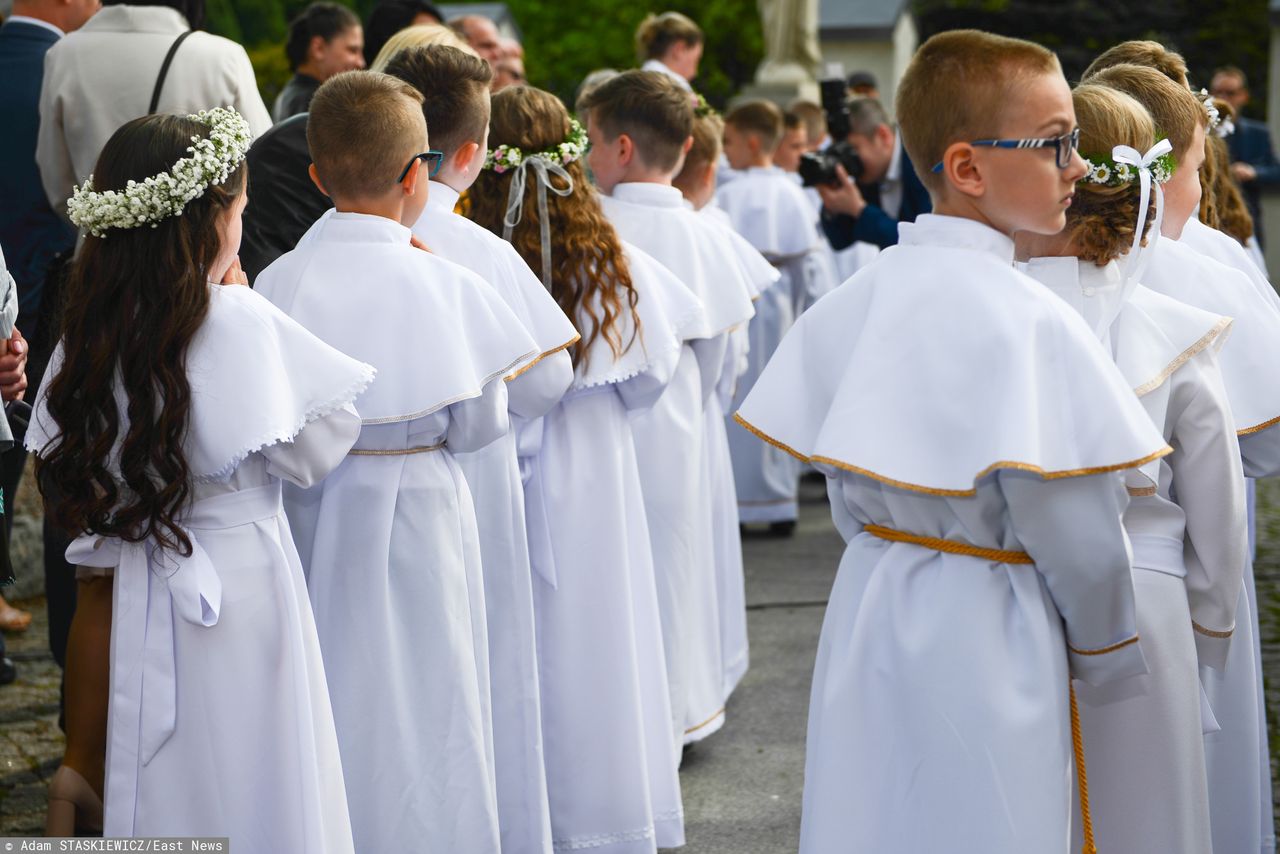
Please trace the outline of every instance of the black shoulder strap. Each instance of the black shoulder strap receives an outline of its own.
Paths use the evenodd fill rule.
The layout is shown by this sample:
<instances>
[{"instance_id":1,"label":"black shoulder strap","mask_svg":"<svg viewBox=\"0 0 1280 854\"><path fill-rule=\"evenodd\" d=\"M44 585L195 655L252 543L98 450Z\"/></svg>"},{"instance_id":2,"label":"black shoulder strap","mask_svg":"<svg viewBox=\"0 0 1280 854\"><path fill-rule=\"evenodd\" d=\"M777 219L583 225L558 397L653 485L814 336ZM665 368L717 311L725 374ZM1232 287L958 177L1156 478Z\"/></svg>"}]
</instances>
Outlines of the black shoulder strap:
<instances>
[{"instance_id":1,"label":"black shoulder strap","mask_svg":"<svg viewBox=\"0 0 1280 854\"><path fill-rule=\"evenodd\" d=\"M164 83L175 54L180 46L194 31L189 29L177 37L169 49L164 59L152 93L148 114L154 114L157 110Z\"/></svg>"}]
</instances>

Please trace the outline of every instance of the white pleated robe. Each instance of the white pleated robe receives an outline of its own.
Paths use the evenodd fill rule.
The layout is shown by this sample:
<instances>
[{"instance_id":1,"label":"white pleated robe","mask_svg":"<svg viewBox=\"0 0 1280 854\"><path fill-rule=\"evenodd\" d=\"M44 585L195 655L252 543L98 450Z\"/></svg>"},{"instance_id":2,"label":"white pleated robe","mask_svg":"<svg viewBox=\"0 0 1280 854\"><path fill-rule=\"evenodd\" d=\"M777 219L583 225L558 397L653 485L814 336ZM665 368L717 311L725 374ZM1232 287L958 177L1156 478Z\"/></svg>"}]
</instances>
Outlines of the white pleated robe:
<instances>
[{"instance_id":1,"label":"white pleated robe","mask_svg":"<svg viewBox=\"0 0 1280 854\"><path fill-rule=\"evenodd\" d=\"M827 473L834 520L847 544L824 621L811 697L800 851L806 854L859 850L1066 854L1070 845L1072 772L1068 674L1099 684L1145 671L1136 631L1128 548L1121 520L1127 498L1119 471L1170 452L1088 326L1067 306L1012 268L1013 244L1005 235L969 220L927 214L900 228L901 243L807 312L778 350L738 415L755 432ZM882 540L863 529L872 523L916 535L1029 554L1033 567Z\"/></svg>"},{"instance_id":2,"label":"white pleated robe","mask_svg":"<svg viewBox=\"0 0 1280 854\"><path fill-rule=\"evenodd\" d=\"M499 826L503 854L550 854L551 834L542 739L531 574L519 456L536 454L540 429L523 429L557 403L572 382L573 370L567 349L579 338L574 327L510 243L453 211L460 193L449 186L432 181L428 205L412 230L435 254L470 270L491 285L529 332L541 354L506 385L512 430L481 450L456 456L470 488L476 513L484 580Z\"/></svg>"},{"instance_id":3,"label":"white pleated robe","mask_svg":"<svg viewBox=\"0 0 1280 854\"><path fill-rule=\"evenodd\" d=\"M1145 288L1123 272L1123 262L1099 266L1068 257L1034 259L1022 268L1077 310L1099 337L1174 452L1127 475L1130 503L1123 520L1132 546L1138 628L1149 672L1132 680L1105 686L1078 685L1094 829L1100 849L1140 854L1199 854L1213 850L1202 732L1217 726L1202 710L1198 664L1221 669L1226 662L1248 547L1244 484L1235 429L1215 353L1227 337L1231 320L1196 309Z\"/></svg>"},{"instance_id":4,"label":"white pleated robe","mask_svg":"<svg viewBox=\"0 0 1280 854\"><path fill-rule=\"evenodd\" d=\"M1222 349L1219 360L1238 435L1245 476L1249 477L1280 475L1280 375L1273 367L1280 362L1280 309L1249 275L1198 252L1187 243L1160 237L1142 279L1146 286L1193 306L1234 319L1231 336ZM1261 658L1251 555L1247 562L1234 635L1224 670L1202 670L1202 680L1210 707L1221 729L1204 736L1215 851L1273 851L1274 828L1268 743L1262 689Z\"/></svg>"},{"instance_id":5,"label":"white pleated robe","mask_svg":"<svg viewBox=\"0 0 1280 854\"><path fill-rule=\"evenodd\" d=\"M333 701L356 846L359 851L494 852L500 851L490 708L486 618L478 536L470 491L452 454L481 448L504 435L508 427L504 378L537 356L538 349L521 324L487 284L461 267L410 246L410 230L386 218L334 212L294 250L278 259L259 276L257 289L320 337L374 364L380 375L357 402L364 423L354 451L320 486L287 494L286 505L304 561Z\"/></svg>"},{"instance_id":6,"label":"white pleated robe","mask_svg":"<svg viewBox=\"0 0 1280 854\"><path fill-rule=\"evenodd\" d=\"M730 334L753 317L752 288L742 275L734 247L720 230L686 206L679 189L651 183L621 183L601 203L619 235L661 263L700 301L705 322L691 330L674 377L652 408L632 413L631 419L653 552L673 719L673 748L679 753L683 744L709 736L723 725L724 711L720 600L716 567L708 457L727 455L727 447L710 448L710 442L727 440L706 433L705 414L725 366ZM726 619L745 621L745 612Z\"/></svg>"},{"instance_id":7,"label":"white pleated robe","mask_svg":"<svg viewBox=\"0 0 1280 854\"><path fill-rule=\"evenodd\" d=\"M642 337L632 338L634 327L627 312L618 327L629 348L616 360L602 335L589 348L589 359L576 365L574 385L544 420L541 450L532 460L525 492L534 586L544 741L554 849L619 854L643 854L684 844L683 811L672 741L671 714L651 546L628 411L652 406L673 377L689 329L703 323L701 306L670 273L638 249L627 247L626 260L638 300ZM592 328L586 316L578 319L579 330Z\"/></svg>"},{"instance_id":8,"label":"white pleated robe","mask_svg":"<svg viewBox=\"0 0 1280 854\"><path fill-rule=\"evenodd\" d=\"M810 291L807 256L817 247L817 217L801 189L778 167L747 169L717 191L716 203L727 214L735 230L781 271L781 281L762 293L748 331L750 342L748 370L739 380L735 408L744 399L780 341L795 320L797 307L805 305ZM797 497L799 466L794 459L745 432L736 422L727 424L741 523L791 521L798 516Z\"/></svg>"},{"instance_id":9,"label":"white pleated robe","mask_svg":"<svg viewBox=\"0 0 1280 854\"><path fill-rule=\"evenodd\" d=\"M373 370L325 345L248 288L212 286L209 312L185 354L192 409L183 451L194 477L192 503L178 519L194 545L190 557L158 548L154 541L131 543L90 534L78 538L67 551L69 562L114 569L104 833L108 836L226 836L238 851L340 854L354 852L341 764L319 643L301 568L281 501L281 479L303 486L315 483L341 462L359 432L359 419L350 404L373 379ZM47 454L61 432L46 409L47 382L38 401L25 442L37 455ZM128 424L125 394L117 388L122 433ZM60 344L46 376L55 377L63 364Z\"/></svg>"}]
</instances>

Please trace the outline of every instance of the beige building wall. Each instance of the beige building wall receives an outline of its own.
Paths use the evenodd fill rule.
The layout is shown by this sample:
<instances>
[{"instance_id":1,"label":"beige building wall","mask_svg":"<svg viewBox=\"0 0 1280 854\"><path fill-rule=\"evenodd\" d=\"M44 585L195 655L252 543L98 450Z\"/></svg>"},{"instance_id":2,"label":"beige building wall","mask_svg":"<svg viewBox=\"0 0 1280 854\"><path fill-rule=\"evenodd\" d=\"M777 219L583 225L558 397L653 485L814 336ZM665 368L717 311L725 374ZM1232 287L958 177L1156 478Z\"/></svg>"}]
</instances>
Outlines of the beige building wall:
<instances>
[{"instance_id":1,"label":"beige building wall","mask_svg":"<svg viewBox=\"0 0 1280 854\"><path fill-rule=\"evenodd\" d=\"M823 63L841 63L846 76L854 71L865 70L874 74L880 85L881 100L886 108L892 113L896 88L918 44L918 34L913 18L905 14L900 16L890 37L877 40L870 40L841 37L822 38L820 45Z\"/></svg>"}]
</instances>

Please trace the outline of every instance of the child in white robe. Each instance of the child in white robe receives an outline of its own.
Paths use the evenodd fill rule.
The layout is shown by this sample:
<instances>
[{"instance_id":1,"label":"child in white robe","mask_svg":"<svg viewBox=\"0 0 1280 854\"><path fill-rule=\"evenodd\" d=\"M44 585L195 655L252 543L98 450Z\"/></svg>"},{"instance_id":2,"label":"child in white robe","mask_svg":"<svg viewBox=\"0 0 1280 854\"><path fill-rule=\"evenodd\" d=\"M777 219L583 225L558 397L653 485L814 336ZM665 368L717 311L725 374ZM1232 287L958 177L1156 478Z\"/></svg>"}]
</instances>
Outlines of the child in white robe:
<instances>
[{"instance_id":1,"label":"child in white robe","mask_svg":"<svg viewBox=\"0 0 1280 854\"><path fill-rule=\"evenodd\" d=\"M147 116L124 125L106 144L91 178L69 203L73 220L88 232L68 284L64 336L55 351L25 441L36 454L57 522L84 532L67 551L81 575L113 576L104 835L108 836L225 836L240 851L353 852L339 752L316 631L297 554L281 503L281 479L305 487L339 465L357 436L360 420L350 404L372 380L373 370L324 344L247 287L236 259L245 194L248 126L233 110L216 109L198 116ZM68 651L68 760L86 735L79 699L84 649L80 623ZM60 778L74 766L60 768L51 791L50 832L67 834L85 802L57 801ZM196 184L202 193L195 200L165 192L175 182ZM137 207L117 204L128 192Z\"/></svg>"},{"instance_id":2,"label":"child in white robe","mask_svg":"<svg viewBox=\"0 0 1280 854\"><path fill-rule=\"evenodd\" d=\"M423 110L433 147L443 154L442 166L431 181L427 206L412 227L415 234L438 256L470 269L493 287L535 340L540 355L507 384L507 403L513 429L485 448L456 456L473 496L479 533L488 623L489 667L499 822L503 854L551 853L551 833L542 740L531 574L520 463L537 453L541 427L535 422L560 400L574 378L568 349L580 336L545 287L507 241L453 211L460 193L468 189L480 173L486 157L492 71L485 61L448 45L405 48L386 67L386 72L411 84L424 96Z\"/></svg>"},{"instance_id":3,"label":"child in white robe","mask_svg":"<svg viewBox=\"0 0 1280 854\"><path fill-rule=\"evenodd\" d=\"M784 172L770 163L783 131L782 112L769 103L757 100L739 106L725 116L724 151L731 166L742 173L717 191L716 202L728 215L734 228L782 272L782 280L763 294L749 328L750 347L748 371L739 382L735 405L740 404L796 317L797 306L803 306L809 291L807 257L818 245L817 216L800 189ZM768 523L773 532L788 535L795 529L799 465L787 455L752 436L732 422L728 426L741 523Z\"/></svg>"},{"instance_id":4,"label":"child in white robe","mask_svg":"<svg viewBox=\"0 0 1280 854\"><path fill-rule=\"evenodd\" d=\"M727 456L727 440L706 433L706 414L726 366L731 332L746 325L754 313L749 282L741 275L734 247L715 226L686 206L681 192L671 184L691 141L695 107L687 92L653 71L627 71L598 86L581 103L592 144L588 161L597 184L605 194L601 206L621 238L646 251L676 275L703 305L705 323L683 349L676 375L654 407L631 417L654 556L677 750L718 730L724 724L724 665L721 647L721 618L713 534L711 482L706 475L709 455ZM745 603L740 602L741 613L723 615L732 622L745 623Z\"/></svg>"},{"instance_id":5,"label":"child in white robe","mask_svg":"<svg viewBox=\"0 0 1280 854\"><path fill-rule=\"evenodd\" d=\"M1150 673L1117 686L1079 686L1080 711L1094 827L1105 848L1137 854L1196 854L1213 850L1202 731L1201 692L1197 663L1220 670L1226 662L1248 545L1243 475L1233 421L1216 356L1229 330L1230 319L1196 309L1140 286L1143 234L1149 228L1152 244L1159 238L1148 204L1174 172L1169 141L1157 146L1154 122L1143 107L1126 94L1087 82L1072 93L1089 173L1078 185L1065 230L1057 236L1019 234L1019 253L1031 260L1022 268L1075 308L1094 330L1174 452L1128 476L1130 503L1123 520L1132 545L1138 627Z\"/></svg>"},{"instance_id":6,"label":"child in white robe","mask_svg":"<svg viewBox=\"0 0 1280 854\"><path fill-rule=\"evenodd\" d=\"M1012 269L1014 231L1060 232L1074 183L1086 172L1074 149L1072 98L1055 56L1038 45L973 31L955 31L934 36L918 50L896 95L903 140L915 163L940 164L924 178L937 212L901 226L901 242L806 313L780 347L738 415L747 428L825 471L836 525L848 543L824 621L810 706L801 843L802 854L850 849L1066 854L1070 840L1070 773L1073 754L1069 673L1098 685L1146 671L1136 631L1128 545L1121 521L1127 498L1120 474L1171 452L1081 317L1042 286ZM1003 148L971 143L993 138L1012 141Z\"/></svg>"},{"instance_id":7,"label":"child in white robe","mask_svg":"<svg viewBox=\"0 0 1280 854\"><path fill-rule=\"evenodd\" d=\"M1232 331L1220 354L1220 364L1238 436L1244 473L1247 478L1280 474L1280 374L1273 367L1280 362L1280 310L1245 275L1197 252L1178 238L1199 207L1201 188L1197 174L1205 158L1205 140L1209 119L1203 106L1184 84L1152 68L1121 64L1095 71L1088 79L1126 92L1148 108L1158 128L1174 142L1177 169L1165 189L1165 209L1161 232L1141 281L1146 287L1203 310L1233 318ZM1207 700L1219 729L1205 734L1205 746L1214 848L1221 851L1254 851L1269 847L1273 834L1270 769L1263 701L1257 615L1251 559L1246 564L1235 629L1226 664L1220 671L1201 669Z\"/></svg>"},{"instance_id":8,"label":"child in white robe","mask_svg":"<svg viewBox=\"0 0 1280 854\"><path fill-rule=\"evenodd\" d=\"M489 711L487 636L478 538L471 494L452 454L480 449L508 431L504 377L528 364L540 351L497 293L472 274L417 247L405 222L416 222L428 198L428 142L420 94L405 82L374 71L335 75L317 93L310 108L308 139L316 182L334 201L336 210L296 248L266 268L256 285L262 293L321 338L365 359L379 369L379 377L358 401L364 423L352 454L319 486L287 495L286 505L303 555L334 705L356 847L361 851L496 852L500 850Z\"/></svg>"},{"instance_id":9,"label":"child in white robe","mask_svg":"<svg viewBox=\"0 0 1280 854\"><path fill-rule=\"evenodd\" d=\"M684 341L705 323L698 301L677 279L641 251L623 244L604 216L584 170L585 134L553 95L530 87L508 87L492 97L489 165L473 185L468 216L495 233L504 233L532 268L549 274L552 294L574 319L583 339L571 348L576 373L569 392L543 419L541 449L533 459L525 490L534 590L545 759L554 849L621 854L641 854L684 843L683 821L651 547L628 411L652 407L674 375Z\"/></svg>"},{"instance_id":10,"label":"child in white robe","mask_svg":"<svg viewBox=\"0 0 1280 854\"><path fill-rule=\"evenodd\" d=\"M748 325L740 325L731 331L718 384L707 404L705 417L706 457L705 474L712 496L712 531L716 571L723 681L722 698L726 702L747 670L749 659L744 571L737 496L725 422L739 381L748 368ZM733 229L725 213L715 206L716 165L720 157L724 123L716 113L696 116L692 134L693 141L680 172L673 180L689 205L729 243L754 303L760 300L762 294L780 280L780 272Z\"/></svg>"}]
</instances>

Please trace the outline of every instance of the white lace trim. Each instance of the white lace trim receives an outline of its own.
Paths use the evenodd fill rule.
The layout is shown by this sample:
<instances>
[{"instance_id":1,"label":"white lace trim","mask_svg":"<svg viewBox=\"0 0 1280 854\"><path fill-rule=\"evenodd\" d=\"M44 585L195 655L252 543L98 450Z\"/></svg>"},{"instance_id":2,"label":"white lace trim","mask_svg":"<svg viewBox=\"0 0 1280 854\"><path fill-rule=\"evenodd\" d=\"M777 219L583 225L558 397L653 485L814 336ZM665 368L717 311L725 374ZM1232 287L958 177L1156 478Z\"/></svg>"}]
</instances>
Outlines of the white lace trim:
<instances>
[{"instance_id":1,"label":"white lace trim","mask_svg":"<svg viewBox=\"0 0 1280 854\"><path fill-rule=\"evenodd\" d=\"M575 379L569 390L578 391L604 385L621 383L642 373L660 357L674 350L678 351L686 343L688 327L699 319L702 313L700 304L696 304L680 322L672 325L672 331L676 340L674 347L665 348L656 354L652 354L645 348L647 358L638 365L628 365L611 373L599 374L591 374L581 379ZM644 346L643 341L637 340L632 346Z\"/></svg>"},{"instance_id":2,"label":"white lace trim","mask_svg":"<svg viewBox=\"0 0 1280 854\"><path fill-rule=\"evenodd\" d=\"M577 837L553 842L553 850L558 851L570 851L583 850L617 843L642 841L654 838L655 832L653 824L644 828L626 831Z\"/></svg>"}]
</instances>

